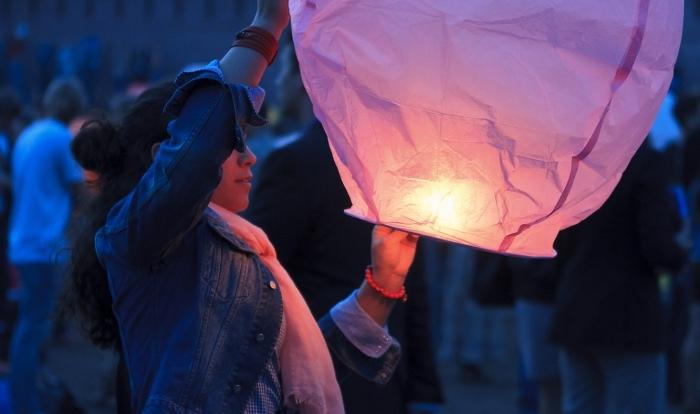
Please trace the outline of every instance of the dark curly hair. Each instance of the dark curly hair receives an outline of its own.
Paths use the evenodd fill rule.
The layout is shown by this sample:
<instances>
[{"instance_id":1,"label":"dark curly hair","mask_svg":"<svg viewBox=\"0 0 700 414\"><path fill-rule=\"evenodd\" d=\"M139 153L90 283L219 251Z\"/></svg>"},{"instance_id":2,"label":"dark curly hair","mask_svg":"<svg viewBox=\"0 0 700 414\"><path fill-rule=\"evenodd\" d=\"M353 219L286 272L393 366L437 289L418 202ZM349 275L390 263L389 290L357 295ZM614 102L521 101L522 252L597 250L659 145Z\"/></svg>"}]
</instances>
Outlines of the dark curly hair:
<instances>
[{"instance_id":1,"label":"dark curly hair","mask_svg":"<svg viewBox=\"0 0 700 414\"><path fill-rule=\"evenodd\" d=\"M105 223L108 212L116 203L130 192L152 163L151 147L167 138L167 124L172 119L162 112L165 104L176 88L171 82L147 90L138 98L117 126L105 119L94 119L84 125L71 144L72 153L81 167L96 174L95 190L79 208L76 221L71 236L70 281L63 304L62 312L76 316L94 344L105 348L119 348L119 329L112 308L112 299L105 270L97 259L94 243L95 234Z\"/></svg>"}]
</instances>

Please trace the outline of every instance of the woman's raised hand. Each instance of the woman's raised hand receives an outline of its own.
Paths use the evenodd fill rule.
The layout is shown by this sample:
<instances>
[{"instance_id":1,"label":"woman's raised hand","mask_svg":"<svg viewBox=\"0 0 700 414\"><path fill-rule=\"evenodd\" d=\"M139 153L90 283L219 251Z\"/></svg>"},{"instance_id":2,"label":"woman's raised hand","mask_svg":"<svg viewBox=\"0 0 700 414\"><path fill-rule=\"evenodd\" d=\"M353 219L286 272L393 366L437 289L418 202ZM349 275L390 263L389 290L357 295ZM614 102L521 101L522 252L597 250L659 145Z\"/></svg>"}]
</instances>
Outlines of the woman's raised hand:
<instances>
[{"instance_id":1,"label":"woman's raised hand","mask_svg":"<svg viewBox=\"0 0 700 414\"><path fill-rule=\"evenodd\" d=\"M418 237L416 235L399 230L392 229L382 225L376 225L373 230L371 253L372 257L373 277L374 281L381 287L389 292L396 292L400 290L403 285L409 269L414 259Z\"/></svg>"}]
</instances>

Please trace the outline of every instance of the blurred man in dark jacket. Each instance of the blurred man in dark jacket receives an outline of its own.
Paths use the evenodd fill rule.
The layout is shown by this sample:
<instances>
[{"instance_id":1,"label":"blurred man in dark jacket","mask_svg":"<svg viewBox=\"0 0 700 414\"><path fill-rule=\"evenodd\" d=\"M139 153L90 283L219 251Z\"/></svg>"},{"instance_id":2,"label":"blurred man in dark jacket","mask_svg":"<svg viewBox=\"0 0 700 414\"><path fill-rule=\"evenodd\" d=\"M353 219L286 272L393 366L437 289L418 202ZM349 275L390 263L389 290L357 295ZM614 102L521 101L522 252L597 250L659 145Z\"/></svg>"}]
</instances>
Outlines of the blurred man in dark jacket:
<instances>
[{"instance_id":1,"label":"blurred man in dark jacket","mask_svg":"<svg viewBox=\"0 0 700 414\"><path fill-rule=\"evenodd\" d=\"M680 96L674 109L675 114L682 126L684 134L684 143L682 177L690 207L691 223L691 229L693 245L687 270L691 289L687 293L691 303L689 315L689 323L684 353L683 367L685 371L685 412L689 414L700 414L700 94L696 93Z\"/></svg>"},{"instance_id":2,"label":"blurred man in dark jacket","mask_svg":"<svg viewBox=\"0 0 700 414\"><path fill-rule=\"evenodd\" d=\"M683 266L687 253L677 242L677 235L682 226L678 208L670 190L669 171L662 161L662 157L645 143L636 154L617 187L603 207L583 222L559 236L563 267L555 308L552 331L554 340L563 346L561 362L563 389L563 411L568 414L587 414L664 413L666 403L663 311L661 302L658 277L660 271L676 272Z\"/></svg>"},{"instance_id":3,"label":"blurred man in dark jacket","mask_svg":"<svg viewBox=\"0 0 700 414\"><path fill-rule=\"evenodd\" d=\"M334 163L325 133L320 123L314 119L296 140L289 141L271 153L260 168L260 175L256 180L246 217L265 231L276 248L278 257L298 286L314 315L319 317L352 291L362 279L365 266L371 261L368 247L371 237L372 225L347 216L342 212L351 205ZM443 399L431 349L425 278L418 270L424 268L418 256L406 283L408 303L397 303L388 324L388 329L402 345L402 359L393 378L385 387L380 387L351 372L340 363L335 366L347 413L352 414L420 413L436 411ZM298 65L292 50L281 52L281 57L288 66L282 73L285 77L299 76ZM298 85L297 93L306 94L300 82L290 79L282 79L278 84ZM304 105L311 105L304 95L297 101Z\"/></svg>"},{"instance_id":4,"label":"blurred man in dark jacket","mask_svg":"<svg viewBox=\"0 0 700 414\"><path fill-rule=\"evenodd\" d=\"M8 88L1 88L0 93L0 374L6 374L9 368L7 364L10 337L16 311L16 307L8 301L8 291L10 287L10 274L7 256L7 234L9 219L11 195L10 159L11 149L18 132L15 127L21 114L22 110L19 98L13 90Z\"/></svg>"},{"instance_id":5,"label":"blurred man in dark jacket","mask_svg":"<svg viewBox=\"0 0 700 414\"><path fill-rule=\"evenodd\" d=\"M512 277L515 302L515 312L517 325L519 354L521 358L523 376L528 380L537 383L537 398L538 414L561 414L561 386L558 356L559 348L552 344L549 337L559 274L560 257L551 259L505 258Z\"/></svg>"}]
</instances>

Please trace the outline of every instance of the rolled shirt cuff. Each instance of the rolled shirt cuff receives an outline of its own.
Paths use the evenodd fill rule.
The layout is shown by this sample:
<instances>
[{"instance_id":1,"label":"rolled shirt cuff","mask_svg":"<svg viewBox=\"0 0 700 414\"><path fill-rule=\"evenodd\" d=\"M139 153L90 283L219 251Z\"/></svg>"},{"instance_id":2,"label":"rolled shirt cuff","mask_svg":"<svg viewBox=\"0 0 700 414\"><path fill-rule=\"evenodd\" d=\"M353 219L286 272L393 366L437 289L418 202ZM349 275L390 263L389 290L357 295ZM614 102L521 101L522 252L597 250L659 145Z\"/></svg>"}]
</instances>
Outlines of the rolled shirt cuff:
<instances>
[{"instance_id":1,"label":"rolled shirt cuff","mask_svg":"<svg viewBox=\"0 0 700 414\"><path fill-rule=\"evenodd\" d=\"M387 327L382 327L378 324L362 309L357 300L357 290L355 290L345 299L337 304L331 309L330 314L333 321L349 342L364 354L373 358L378 358L385 354L392 345L398 343L388 332Z\"/></svg>"}]
</instances>

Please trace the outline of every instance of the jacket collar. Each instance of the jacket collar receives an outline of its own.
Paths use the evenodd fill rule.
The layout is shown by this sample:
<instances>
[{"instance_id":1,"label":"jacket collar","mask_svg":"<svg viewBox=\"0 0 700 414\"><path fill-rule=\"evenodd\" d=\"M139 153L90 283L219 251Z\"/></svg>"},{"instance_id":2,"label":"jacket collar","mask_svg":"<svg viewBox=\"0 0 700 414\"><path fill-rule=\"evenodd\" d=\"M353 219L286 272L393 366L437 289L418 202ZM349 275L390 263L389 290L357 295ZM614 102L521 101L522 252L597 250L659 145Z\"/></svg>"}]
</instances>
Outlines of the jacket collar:
<instances>
[{"instance_id":1,"label":"jacket collar","mask_svg":"<svg viewBox=\"0 0 700 414\"><path fill-rule=\"evenodd\" d=\"M233 247L246 253L255 254L255 251L246 243L234 233L231 230L229 226L215 211L208 207L204 212L204 216L207 223L210 228L221 237L231 244Z\"/></svg>"}]
</instances>

